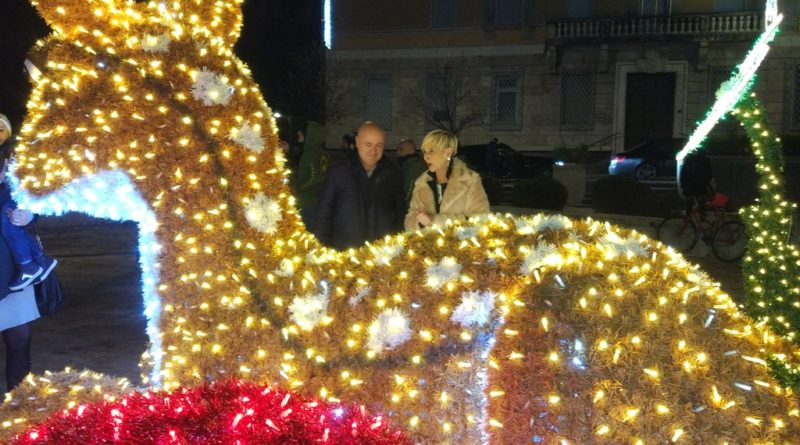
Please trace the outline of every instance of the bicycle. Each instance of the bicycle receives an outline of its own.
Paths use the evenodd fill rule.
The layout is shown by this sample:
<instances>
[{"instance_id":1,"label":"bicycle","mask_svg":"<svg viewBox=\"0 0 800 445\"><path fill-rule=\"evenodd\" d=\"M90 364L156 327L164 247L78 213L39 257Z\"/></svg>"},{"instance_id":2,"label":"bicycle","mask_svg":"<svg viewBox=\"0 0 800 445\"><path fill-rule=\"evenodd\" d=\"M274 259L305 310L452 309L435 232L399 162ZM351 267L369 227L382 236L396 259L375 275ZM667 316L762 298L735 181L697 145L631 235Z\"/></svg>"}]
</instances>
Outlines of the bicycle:
<instances>
[{"instance_id":1,"label":"bicycle","mask_svg":"<svg viewBox=\"0 0 800 445\"><path fill-rule=\"evenodd\" d=\"M711 246L714 256L724 262L735 262L743 256L747 245L747 237L744 224L739 219L728 219L724 209L728 198L718 192L713 199L706 204L707 211L703 215L697 207L688 216L682 213L675 213L662 220L657 229L657 239L673 247L683 253L688 253L696 244L700 232L702 241Z\"/></svg>"}]
</instances>

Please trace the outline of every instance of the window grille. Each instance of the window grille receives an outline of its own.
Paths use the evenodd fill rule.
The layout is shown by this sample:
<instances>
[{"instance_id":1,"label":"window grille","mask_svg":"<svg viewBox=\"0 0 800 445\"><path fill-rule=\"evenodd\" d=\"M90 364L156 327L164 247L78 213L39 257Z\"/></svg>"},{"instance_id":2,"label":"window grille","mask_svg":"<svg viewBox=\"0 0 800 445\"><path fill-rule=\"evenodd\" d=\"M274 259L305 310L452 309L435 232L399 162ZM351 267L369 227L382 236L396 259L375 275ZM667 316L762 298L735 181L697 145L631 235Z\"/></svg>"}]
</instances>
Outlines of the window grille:
<instances>
[{"instance_id":1,"label":"window grille","mask_svg":"<svg viewBox=\"0 0 800 445\"><path fill-rule=\"evenodd\" d=\"M711 65L708 70L708 105L711 106L716 100L716 93L724 82L730 79L734 67L730 65ZM740 136L744 136L744 131L736 119L726 114L713 130L709 138Z\"/></svg>"},{"instance_id":2,"label":"window grille","mask_svg":"<svg viewBox=\"0 0 800 445\"><path fill-rule=\"evenodd\" d=\"M455 24L455 0L432 0L431 5L431 26L434 28L452 28Z\"/></svg>"},{"instance_id":3,"label":"window grille","mask_svg":"<svg viewBox=\"0 0 800 445\"><path fill-rule=\"evenodd\" d=\"M591 130L594 125L595 91L595 77L594 72L585 72L566 72L561 74L561 94L560 117L560 128L566 130Z\"/></svg>"},{"instance_id":4,"label":"window grille","mask_svg":"<svg viewBox=\"0 0 800 445\"><path fill-rule=\"evenodd\" d=\"M794 95L793 99L792 120L793 127L796 129L800 129L800 65L796 65L794 72L794 80L793 91Z\"/></svg>"},{"instance_id":5,"label":"window grille","mask_svg":"<svg viewBox=\"0 0 800 445\"><path fill-rule=\"evenodd\" d=\"M504 73L495 73L492 78L491 124L492 130L522 130L522 86L523 82L521 73L515 72L506 72Z\"/></svg>"},{"instance_id":6,"label":"window grille","mask_svg":"<svg viewBox=\"0 0 800 445\"><path fill-rule=\"evenodd\" d=\"M707 101L709 105L713 104L716 100L716 93L723 83L730 79L730 77L734 68L728 65L719 65L715 66L710 66L708 72L708 99Z\"/></svg>"},{"instance_id":7,"label":"window grille","mask_svg":"<svg viewBox=\"0 0 800 445\"><path fill-rule=\"evenodd\" d=\"M371 121L381 125L386 131L391 130L392 120L392 98L391 79L388 77L374 77L367 79L365 107L365 120Z\"/></svg>"}]
</instances>

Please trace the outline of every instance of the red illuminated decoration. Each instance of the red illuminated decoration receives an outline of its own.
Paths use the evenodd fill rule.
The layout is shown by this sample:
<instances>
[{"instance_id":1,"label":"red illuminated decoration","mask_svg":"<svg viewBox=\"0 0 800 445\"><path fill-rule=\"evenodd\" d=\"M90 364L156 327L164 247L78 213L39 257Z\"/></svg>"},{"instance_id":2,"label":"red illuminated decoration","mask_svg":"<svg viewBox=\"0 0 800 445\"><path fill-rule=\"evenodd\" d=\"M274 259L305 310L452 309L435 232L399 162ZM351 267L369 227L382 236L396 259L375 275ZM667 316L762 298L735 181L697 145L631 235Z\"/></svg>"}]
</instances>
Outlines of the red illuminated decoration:
<instances>
[{"instance_id":1,"label":"red illuminated decoration","mask_svg":"<svg viewBox=\"0 0 800 445\"><path fill-rule=\"evenodd\" d=\"M362 406L334 404L306 399L284 390L232 380L167 393L152 392L142 393L136 392L114 402L100 402L84 404L52 416L46 421L29 429L14 439L11 444L80 444L84 445L117 443L186 444L323 444L350 445L411 444L401 431L389 427L383 416L371 417Z\"/></svg>"}]
</instances>

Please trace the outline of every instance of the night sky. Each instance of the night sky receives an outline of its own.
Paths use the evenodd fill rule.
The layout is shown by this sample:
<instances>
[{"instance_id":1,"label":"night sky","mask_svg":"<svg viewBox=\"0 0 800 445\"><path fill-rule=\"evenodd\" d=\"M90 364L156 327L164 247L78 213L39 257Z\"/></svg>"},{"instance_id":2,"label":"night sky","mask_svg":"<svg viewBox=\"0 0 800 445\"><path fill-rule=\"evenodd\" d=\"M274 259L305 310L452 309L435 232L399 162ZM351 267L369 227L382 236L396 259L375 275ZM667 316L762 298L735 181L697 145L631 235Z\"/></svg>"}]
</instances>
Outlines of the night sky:
<instances>
[{"instance_id":1,"label":"night sky","mask_svg":"<svg viewBox=\"0 0 800 445\"><path fill-rule=\"evenodd\" d=\"M295 127L305 119L322 119L323 92L321 75L324 70L322 44L322 0L246 0L243 9L245 17L242 35L235 49L240 58L249 65L269 105L286 116L292 116ZM31 87L22 71L25 55L37 39L45 37L50 30L27 0L0 0L0 113L6 114L17 129L24 117L25 105ZM287 131L288 119L279 120L280 126Z\"/></svg>"}]
</instances>

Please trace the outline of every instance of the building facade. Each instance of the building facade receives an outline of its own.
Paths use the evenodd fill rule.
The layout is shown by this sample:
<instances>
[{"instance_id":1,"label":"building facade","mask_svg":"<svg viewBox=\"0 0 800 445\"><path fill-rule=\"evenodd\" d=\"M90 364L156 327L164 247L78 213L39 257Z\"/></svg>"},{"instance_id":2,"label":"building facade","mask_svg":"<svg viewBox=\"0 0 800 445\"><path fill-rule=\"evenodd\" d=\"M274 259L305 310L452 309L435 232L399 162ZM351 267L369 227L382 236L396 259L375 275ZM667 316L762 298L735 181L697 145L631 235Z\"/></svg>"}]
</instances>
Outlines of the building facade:
<instances>
[{"instance_id":1,"label":"building facade","mask_svg":"<svg viewBox=\"0 0 800 445\"><path fill-rule=\"evenodd\" d=\"M375 120L386 127L389 147L405 137L420 140L425 132L440 125L458 131L462 144L483 143L494 137L522 151L548 151L559 145L591 144L599 150L619 151L645 140L686 137L705 113L718 88L745 55L763 28L764 0L436 0L332 0L333 41L327 57L327 121L330 147L337 145L341 135L352 131L364 120ZM757 89L777 131L784 135L800 134L800 37L797 33L798 0L780 2L785 24L760 72Z\"/></svg>"}]
</instances>

